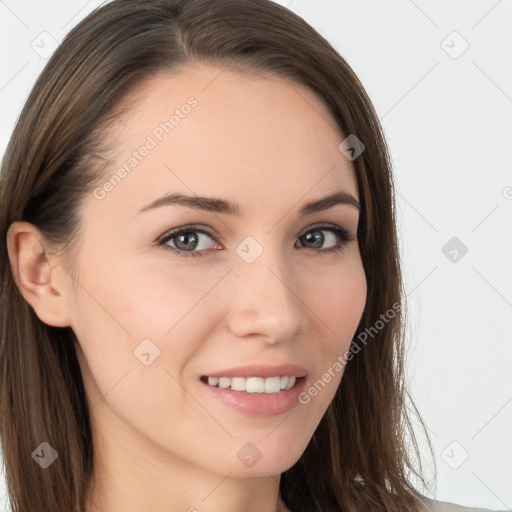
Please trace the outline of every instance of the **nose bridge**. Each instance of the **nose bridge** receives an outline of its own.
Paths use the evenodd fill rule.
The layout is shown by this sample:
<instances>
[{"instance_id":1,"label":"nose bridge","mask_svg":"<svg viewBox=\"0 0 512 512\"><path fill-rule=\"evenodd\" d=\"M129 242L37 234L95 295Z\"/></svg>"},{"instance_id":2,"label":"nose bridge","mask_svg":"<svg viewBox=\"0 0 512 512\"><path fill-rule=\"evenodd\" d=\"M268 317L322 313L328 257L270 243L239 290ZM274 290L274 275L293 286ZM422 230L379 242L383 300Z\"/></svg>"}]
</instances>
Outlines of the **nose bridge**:
<instances>
[{"instance_id":1,"label":"nose bridge","mask_svg":"<svg viewBox=\"0 0 512 512\"><path fill-rule=\"evenodd\" d=\"M237 246L234 261L233 283L234 297L231 315L231 329L239 336L246 334L263 334L276 341L293 336L299 327L301 315L301 302L297 296L291 275L292 269L286 265L285 258L279 247L264 246L252 237L248 237Z\"/></svg>"}]
</instances>

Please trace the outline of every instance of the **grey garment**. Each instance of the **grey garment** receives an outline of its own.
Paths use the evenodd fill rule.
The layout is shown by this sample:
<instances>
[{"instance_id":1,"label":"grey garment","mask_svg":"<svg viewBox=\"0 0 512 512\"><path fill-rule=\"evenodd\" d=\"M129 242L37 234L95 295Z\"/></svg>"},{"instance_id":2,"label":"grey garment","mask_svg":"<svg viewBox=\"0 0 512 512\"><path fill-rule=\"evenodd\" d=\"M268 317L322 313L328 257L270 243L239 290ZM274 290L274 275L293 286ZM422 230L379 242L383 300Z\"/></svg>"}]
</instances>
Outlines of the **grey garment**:
<instances>
[{"instance_id":1,"label":"grey garment","mask_svg":"<svg viewBox=\"0 0 512 512\"><path fill-rule=\"evenodd\" d=\"M490 509L468 507L460 505L453 503L431 499L424 497L422 500L425 506L425 512L494 512ZM507 510L503 509L495 512L512 512L512 510Z\"/></svg>"},{"instance_id":2,"label":"grey garment","mask_svg":"<svg viewBox=\"0 0 512 512\"><path fill-rule=\"evenodd\" d=\"M431 499L424 496L421 500L425 507L424 512L512 512L512 509L507 510L503 509L498 511L493 511L490 509L467 507L448 502ZM284 504L281 500L281 495L279 492L279 500L277 512L291 512Z\"/></svg>"}]
</instances>

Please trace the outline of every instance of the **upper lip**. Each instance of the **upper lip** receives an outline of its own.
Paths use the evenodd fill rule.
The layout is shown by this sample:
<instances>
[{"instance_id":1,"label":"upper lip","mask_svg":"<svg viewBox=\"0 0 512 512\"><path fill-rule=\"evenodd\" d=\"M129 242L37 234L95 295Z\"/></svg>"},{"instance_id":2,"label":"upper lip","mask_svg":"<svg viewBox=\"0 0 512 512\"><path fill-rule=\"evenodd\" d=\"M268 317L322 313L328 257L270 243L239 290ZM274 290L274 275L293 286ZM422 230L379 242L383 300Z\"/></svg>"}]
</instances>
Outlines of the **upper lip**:
<instances>
[{"instance_id":1,"label":"upper lip","mask_svg":"<svg viewBox=\"0 0 512 512\"><path fill-rule=\"evenodd\" d=\"M259 377L264 378L280 376L294 376L297 378L307 375L307 370L301 366L294 364L284 364L275 366L261 365L254 364L242 367L235 367L212 372L211 372L204 376L213 377Z\"/></svg>"}]
</instances>

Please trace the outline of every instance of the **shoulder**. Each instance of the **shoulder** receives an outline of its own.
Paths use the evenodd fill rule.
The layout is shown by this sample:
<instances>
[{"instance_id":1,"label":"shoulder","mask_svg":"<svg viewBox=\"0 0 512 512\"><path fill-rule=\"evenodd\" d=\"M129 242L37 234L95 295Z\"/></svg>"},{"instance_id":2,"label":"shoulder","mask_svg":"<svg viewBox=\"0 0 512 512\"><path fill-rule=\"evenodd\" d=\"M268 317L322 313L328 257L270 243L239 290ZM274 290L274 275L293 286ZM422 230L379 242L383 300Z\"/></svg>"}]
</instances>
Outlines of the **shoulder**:
<instances>
[{"instance_id":1,"label":"shoulder","mask_svg":"<svg viewBox=\"0 0 512 512\"><path fill-rule=\"evenodd\" d=\"M431 499L425 497L421 499L424 506L424 512L494 512L489 509L481 508L467 507L460 505L448 502ZM500 512L512 512L504 510Z\"/></svg>"}]
</instances>

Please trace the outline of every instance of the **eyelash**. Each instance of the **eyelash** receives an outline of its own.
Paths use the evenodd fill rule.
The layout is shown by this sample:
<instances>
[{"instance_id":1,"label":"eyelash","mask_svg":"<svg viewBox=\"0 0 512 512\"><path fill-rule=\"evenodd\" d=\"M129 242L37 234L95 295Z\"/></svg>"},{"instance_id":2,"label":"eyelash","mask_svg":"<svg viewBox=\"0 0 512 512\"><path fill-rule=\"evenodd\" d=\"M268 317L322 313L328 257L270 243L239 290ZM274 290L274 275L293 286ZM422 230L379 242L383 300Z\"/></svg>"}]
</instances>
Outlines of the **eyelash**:
<instances>
[{"instance_id":1,"label":"eyelash","mask_svg":"<svg viewBox=\"0 0 512 512\"><path fill-rule=\"evenodd\" d=\"M182 234L193 232L205 234L214 239L218 236L215 232L203 229L202 227L195 225L191 225L171 230L158 239L157 246L165 246L164 249L171 251L180 257L201 257L204 251L189 252L166 245L168 241ZM311 227L308 231L303 232L299 237L316 230L323 231L329 231L335 234L341 242L335 246L328 249L318 249L304 248L310 251L315 255L340 252L344 251L346 243L357 240L346 229L333 225L320 225Z\"/></svg>"}]
</instances>

